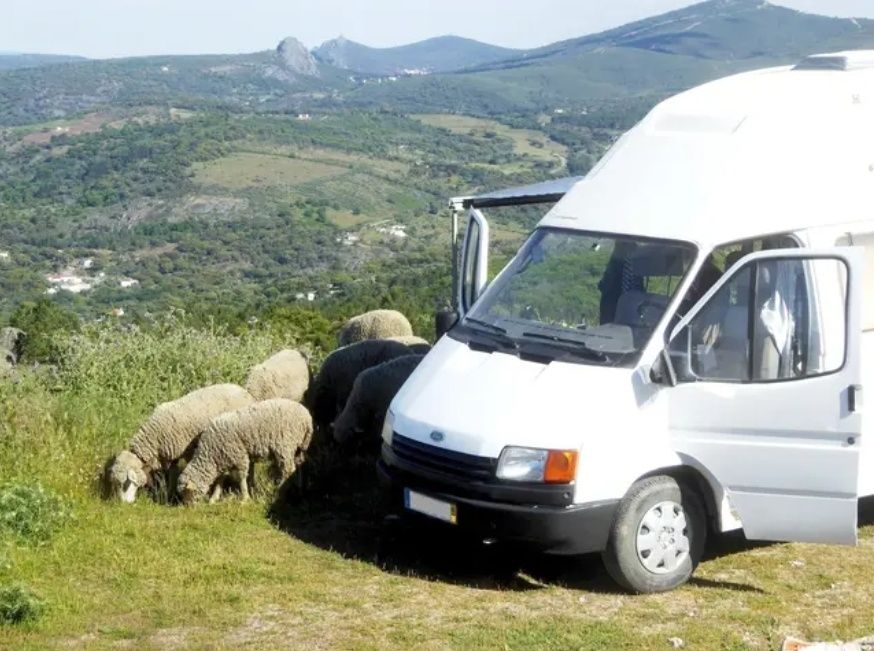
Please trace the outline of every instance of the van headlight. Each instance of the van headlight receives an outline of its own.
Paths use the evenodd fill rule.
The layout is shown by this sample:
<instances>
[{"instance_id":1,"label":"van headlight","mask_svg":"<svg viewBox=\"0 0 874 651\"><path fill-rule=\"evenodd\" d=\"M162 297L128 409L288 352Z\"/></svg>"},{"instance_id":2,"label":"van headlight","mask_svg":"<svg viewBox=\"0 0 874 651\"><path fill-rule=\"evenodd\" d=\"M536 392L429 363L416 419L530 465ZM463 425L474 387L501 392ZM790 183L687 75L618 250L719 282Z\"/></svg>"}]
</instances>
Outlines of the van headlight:
<instances>
[{"instance_id":1,"label":"van headlight","mask_svg":"<svg viewBox=\"0 0 874 651\"><path fill-rule=\"evenodd\" d=\"M575 477L578 453L574 450L551 450L520 447L507 447L501 452L496 473L497 478L510 481L564 484L571 483Z\"/></svg>"},{"instance_id":2,"label":"van headlight","mask_svg":"<svg viewBox=\"0 0 874 651\"><path fill-rule=\"evenodd\" d=\"M383 425L381 435L382 440L388 445L390 446L392 442L393 436L395 415L389 410L386 415Z\"/></svg>"}]
</instances>

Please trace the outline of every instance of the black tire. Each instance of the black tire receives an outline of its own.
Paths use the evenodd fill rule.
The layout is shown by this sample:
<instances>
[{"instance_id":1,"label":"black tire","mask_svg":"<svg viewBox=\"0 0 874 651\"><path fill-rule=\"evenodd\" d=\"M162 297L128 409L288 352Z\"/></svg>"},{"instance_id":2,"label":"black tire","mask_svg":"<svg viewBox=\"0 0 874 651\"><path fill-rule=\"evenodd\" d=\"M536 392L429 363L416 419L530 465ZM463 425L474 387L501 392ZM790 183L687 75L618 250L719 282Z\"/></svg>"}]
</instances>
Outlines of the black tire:
<instances>
[{"instance_id":1,"label":"black tire","mask_svg":"<svg viewBox=\"0 0 874 651\"><path fill-rule=\"evenodd\" d=\"M701 559L706 542L707 524L704 508L696 492L670 476L656 476L637 481L621 501L613 521L607 547L602 554L603 561L611 577L623 588L635 593L653 593L671 590L687 582ZM641 542L642 553L638 554L638 533L646 536L649 532L644 525L644 516L657 517L662 513L672 513L670 509L660 505L672 503L683 512L686 527L675 535L673 526L669 530L661 529L655 533L657 540L664 540L670 548L660 546L658 554L673 555L673 559L662 561L653 555L651 563L655 569L650 569L644 564L653 552L648 551L644 537ZM676 517L678 512L675 507L672 517ZM670 563L676 563L675 567L669 568ZM678 551L686 547L688 552ZM686 540L680 539L681 532ZM676 545L678 539L683 541Z\"/></svg>"}]
</instances>

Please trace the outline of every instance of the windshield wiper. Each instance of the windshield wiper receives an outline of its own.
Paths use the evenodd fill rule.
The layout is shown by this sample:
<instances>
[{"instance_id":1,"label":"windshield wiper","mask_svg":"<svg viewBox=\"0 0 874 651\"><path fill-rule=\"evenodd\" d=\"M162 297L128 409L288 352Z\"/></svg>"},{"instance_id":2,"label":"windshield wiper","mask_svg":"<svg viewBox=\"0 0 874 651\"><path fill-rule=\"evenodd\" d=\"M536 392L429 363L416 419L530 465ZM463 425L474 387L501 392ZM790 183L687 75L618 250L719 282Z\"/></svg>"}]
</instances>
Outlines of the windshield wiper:
<instances>
[{"instance_id":1,"label":"windshield wiper","mask_svg":"<svg viewBox=\"0 0 874 651\"><path fill-rule=\"evenodd\" d=\"M482 320L468 316L466 316L464 320L468 322L476 324L487 328L491 330L505 335L508 331L504 328L495 324Z\"/></svg>"},{"instance_id":2,"label":"windshield wiper","mask_svg":"<svg viewBox=\"0 0 874 651\"><path fill-rule=\"evenodd\" d=\"M570 344L574 346L572 353L587 357L596 361L607 362L609 358L606 353L590 348L583 342L575 339L560 337L561 336L528 331L523 331L522 336L528 338L541 340L559 344Z\"/></svg>"}]
</instances>

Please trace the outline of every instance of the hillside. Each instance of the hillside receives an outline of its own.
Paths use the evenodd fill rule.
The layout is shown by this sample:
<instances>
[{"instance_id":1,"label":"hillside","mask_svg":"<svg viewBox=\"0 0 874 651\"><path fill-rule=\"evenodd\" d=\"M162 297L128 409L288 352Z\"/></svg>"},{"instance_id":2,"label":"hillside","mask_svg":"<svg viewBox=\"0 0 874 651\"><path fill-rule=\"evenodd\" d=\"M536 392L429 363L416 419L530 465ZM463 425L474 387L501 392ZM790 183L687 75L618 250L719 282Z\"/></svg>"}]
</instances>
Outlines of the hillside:
<instances>
[{"instance_id":1,"label":"hillside","mask_svg":"<svg viewBox=\"0 0 874 651\"><path fill-rule=\"evenodd\" d=\"M0 70L8 70L22 68L30 68L61 63L78 62L85 61L84 57L60 55L51 55L31 53L22 53L0 52Z\"/></svg>"},{"instance_id":2,"label":"hillside","mask_svg":"<svg viewBox=\"0 0 874 651\"><path fill-rule=\"evenodd\" d=\"M724 74L765 66L795 62L806 54L827 50L874 48L874 20L829 18L778 7L759 0L712 0L608 31L525 51L508 50L451 35L396 48L372 48L343 39L326 42L310 54L296 39L285 39L276 50L243 55L173 56L85 62L0 72L0 125L12 125L63 117L113 105L160 104L187 107L220 107L236 111L283 112L334 110L351 106L410 112L451 112L501 116L584 108L596 100L675 92Z\"/></svg>"},{"instance_id":3,"label":"hillside","mask_svg":"<svg viewBox=\"0 0 874 651\"><path fill-rule=\"evenodd\" d=\"M874 19L844 19L805 13L759 0L710 0L675 11L635 22L601 33L561 42L525 52L522 56L498 63L494 67L541 65L551 60L615 48L625 48L695 57L701 59L727 61L741 61L749 59L796 59L810 53L839 49L856 49L874 46Z\"/></svg>"},{"instance_id":4,"label":"hillside","mask_svg":"<svg viewBox=\"0 0 874 651\"><path fill-rule=\"evenodd\" d=\"M449 72L511 58L519 55L521 51L496 46L456 36L442 36L403 46L384 48L373 48L341 37L324 43L312 52L319 60L337 67L362 73L378 75L394 75L406 72L421 73L434 73Z\"/></svg>"}]
</instances>

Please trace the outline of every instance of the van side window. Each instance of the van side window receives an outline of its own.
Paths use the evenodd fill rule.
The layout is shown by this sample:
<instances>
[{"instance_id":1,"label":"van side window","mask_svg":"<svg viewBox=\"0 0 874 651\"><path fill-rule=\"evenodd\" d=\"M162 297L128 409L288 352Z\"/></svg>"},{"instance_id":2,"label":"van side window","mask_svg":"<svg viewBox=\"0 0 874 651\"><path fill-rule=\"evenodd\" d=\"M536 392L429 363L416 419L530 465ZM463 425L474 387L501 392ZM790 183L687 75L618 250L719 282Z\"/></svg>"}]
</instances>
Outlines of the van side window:
<instances>
[{"instance_id":1,"label":"van side window","mask_svg":"<svg viewBox=\"0 0 874 651\"><path fill-rule=\"evenodd\" d=\"M874 233L847 234L837 240L836 246L858 246L864 249L865 263L862 280L862 327L864 332L874 331Z\"/></svg>"},{"instance_id":2,"label":"van side window","mask_svg":"<svg viewBox=\"0 0 874 651\"><path fill-rule=\"evenodd\" d=\"M846 342L846 308L847 268L841 260L816 258L807 259L787 258L750 263L739 270L710 300L691 322L685 334L671 344L672 355L688 356L688 369L696 380L751 382L797 379L829 373L840 369L844 362Z\"/></svg>"},{"instance_id":3,"label":"van side window","mask_svg":"<svg viewBox=\"0 0 874 651\"><path fill-rule=\"evenodd\" d=\"M782 249L787 248L792 249L798 246L796 240L788 235L774 235L768 237L736 242L720 246L714 249L699 271L678 311L679 316L686 314L721 277L729 269L742 258L748 254L765 250Z\"/></svg>"}]
</instances>

